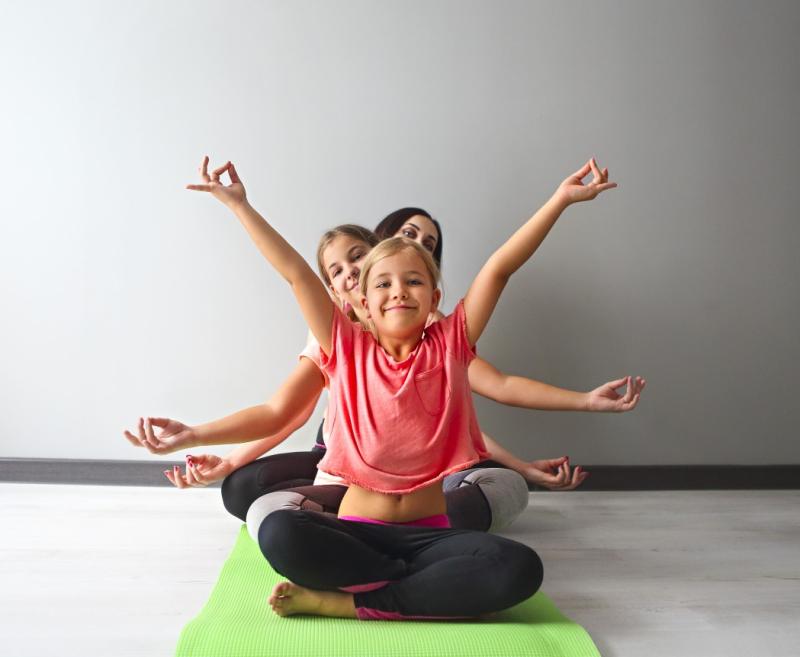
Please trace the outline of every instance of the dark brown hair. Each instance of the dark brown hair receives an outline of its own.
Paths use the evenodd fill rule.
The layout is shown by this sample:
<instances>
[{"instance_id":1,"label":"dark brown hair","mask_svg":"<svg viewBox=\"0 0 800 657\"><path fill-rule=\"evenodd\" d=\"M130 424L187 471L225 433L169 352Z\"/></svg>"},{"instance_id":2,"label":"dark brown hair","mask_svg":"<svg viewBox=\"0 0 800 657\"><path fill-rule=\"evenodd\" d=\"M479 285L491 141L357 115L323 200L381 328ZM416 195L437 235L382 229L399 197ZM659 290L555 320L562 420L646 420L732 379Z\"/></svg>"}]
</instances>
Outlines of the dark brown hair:
<instances>
[{"instance_id":1,"label":"dark brown hair","mask_svg":"<svg viewBox=\"0 0 800 657\"><path fill-rule=\"evenodd\" d=\"M441 263L443 247L443 236L440 224L424 209L412 207L407 207L396 210L385 217L375 228L375 233L379 240L387 239L395 236L402 226L413 216L420 215L429 219L435 226L438 232L438 239L434 250L432 256L438 268L441 269Z\"/></svg>"}]
</instances>

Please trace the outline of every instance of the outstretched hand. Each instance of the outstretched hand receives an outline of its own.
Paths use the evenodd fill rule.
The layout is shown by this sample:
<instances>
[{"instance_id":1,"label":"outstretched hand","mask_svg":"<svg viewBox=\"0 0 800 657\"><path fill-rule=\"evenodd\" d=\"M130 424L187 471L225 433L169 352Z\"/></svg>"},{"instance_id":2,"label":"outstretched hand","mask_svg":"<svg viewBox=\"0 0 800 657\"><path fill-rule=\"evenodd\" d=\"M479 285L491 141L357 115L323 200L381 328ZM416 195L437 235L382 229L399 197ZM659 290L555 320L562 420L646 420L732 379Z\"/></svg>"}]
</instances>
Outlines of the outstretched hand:
<instances>
[{"instance_id":1,"label":"outstretched hand","mask_svg":"<svg viewBox=\"0 0 800 657\"><path fill-rule=\"evenodd\" d=\"M225 165L213 170L209 175L208 170L209 157L205 156L199 169L202 184L189 184L185 187L190 190L208 192L227 206L243 203L246 199L246 192L233 164L229 160ZM227 171L232 184L226 186L220 180L220 176Z\"/></svg>"},{"instance_id":2,"label":"outstretched hand","mask_svg":"<svg viewBox=\"0 0 800 657\"><path fill-rule=\"evenodd\" d=\"M223 479L233 470L233 466L227 459L211 454L205 454L197 456L186 456L186 474L182 473L179 466L174 466L173 470L165 470L164 474L173 485L181 489L191 487L204 487Z\"/></svg>"},{"instance_id":3,"label":"outstretched hand","mask_svg":"<svg viewBox=\"0 0 800 657\"><path fill-rule=\"evenodd\" d=\"M608 382L589 392L588 397L588 410L606 412L622 412L629 411L635 408L639 401L641 392L647 383L642 377L626 376L620 379ZM618 394L617 389L627 386L624 394Z\"/></svg>"},{"instance_id":4,"label":"outstretched hand","mask_svg":"<svg viewBox=\"0 0 800 657\"><path fill-rule=\"evenodd\" d=\"M608 168L599 169L595 158L591 158L586 164L560 184L556 192L565 202L569 204L594 199L603 191L617 187L617 183L608 182ZM591 182L584 184L583 180L592 171L593 177Z\"/></svg>"},{"instance_id":5,"label":"outstretched hand","mask_svg":"<svg viewBox=\"0 0 800 657\"><path fill-rule=\"evenodd\" d=\"M577 465L573 470L569 463L569 457L565 456L555 459L545 459L529 462L523 476L531 483L556 491L563 491L572 490L580 486L590 474Z\"/></svg>"},{"instance_id":6,"label":"outstretched hand","mask_svg":"<svg viewBox=\"0 0 800 657\"><path fill-rule=\"evenodd\" d=\"M124 436L134 446L143 447L153 454L167 454L183 449L187 449L197 446L197 437L193 428L178 421L167 418L148 418L139 418L137 436L125 429ZM157 432L154 427L161 430Z\"/></svg>"}]
</instances>

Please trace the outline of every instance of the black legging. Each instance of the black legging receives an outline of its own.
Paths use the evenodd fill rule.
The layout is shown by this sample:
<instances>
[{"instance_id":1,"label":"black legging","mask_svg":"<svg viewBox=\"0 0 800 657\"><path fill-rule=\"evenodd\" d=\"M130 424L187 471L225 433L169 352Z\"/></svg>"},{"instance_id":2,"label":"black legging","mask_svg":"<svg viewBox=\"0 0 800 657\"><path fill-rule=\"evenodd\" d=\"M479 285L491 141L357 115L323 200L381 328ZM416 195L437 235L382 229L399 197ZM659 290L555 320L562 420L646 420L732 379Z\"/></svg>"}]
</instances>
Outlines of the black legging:
<instances>
[{"instance_id":1,"label":"black legging","mask_svg":"<svg viewBox=\"0 0 800 657\"><path fill-rule=\"evenodd\" d=\"M324 455L326 450L316 448L307 452L282 453L260 458L234 471L223 480L221 492L224 506L228 512L244 521L248 510L254 500L268 493L312 485L317 473L317 465ZM335 506L338 510L338 501Z\"/></svg>"},{"instance_id":2,"label":"black legging","mask_svg":"<svg viewBox=\"0 0 800 657\"><path fill-rule=\"evenodd\" d=\"M316 448L308 452L281 453L261 458L240 468L226 477L222 484L222 497L224 506L231 514L244 521L251 504L261 496L272 492L288 490L300 493L306 497L309 503L306 508L336 514L347 486L312 486L317 471L316 467L326 451ZM492 521L491 509L479 486L463 486L445 493L448 514L452 528L488 531ZM472 467L504 467L492 461L484 461Z\"/></svg>"},{"instance_id":3,"label":"black legging","mask_svg":"<svg viewBox=\"0 0 800 657\"><path fill-rule=\"evenodd\" d=\"M469 618L510 607L532 596L541 585L543 574L541 561L535 551L525 545L499 536L476 531L388 525L342 520L318 512L278 510L267 516L259 528L258 537L261 550L274 569L294 583L316 590L362 589L353 595L358 617L362 619Z\"/></svg>"}]
</instances>

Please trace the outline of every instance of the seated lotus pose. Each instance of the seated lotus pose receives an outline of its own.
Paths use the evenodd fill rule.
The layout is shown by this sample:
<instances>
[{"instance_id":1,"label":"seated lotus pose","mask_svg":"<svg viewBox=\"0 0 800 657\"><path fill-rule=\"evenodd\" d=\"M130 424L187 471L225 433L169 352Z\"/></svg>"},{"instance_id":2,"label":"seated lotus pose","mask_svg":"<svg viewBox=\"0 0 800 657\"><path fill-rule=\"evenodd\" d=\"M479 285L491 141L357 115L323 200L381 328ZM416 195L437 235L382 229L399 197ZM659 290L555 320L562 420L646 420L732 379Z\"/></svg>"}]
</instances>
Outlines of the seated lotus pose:
<instances>
[{"instance_id":1,"label":"seated lotus pose","mask_svg":"<svg viewBox=\"0 0 800 657\"><path fill-rule=\"evenodd\" d=\"M512 606L536 592L542 579L541 561L531 548L496 535L449 528L440 479L488 457L476 420L466 373L475 347L510 276L530 257L565 208L573 202L591 199L614 185L592 160L561 185L552 198L486 262L453 314L428 326L428 316L436 311L440 298L437 268L427 250L402 237L381 242L365 259L359 280L360 304L367 312L374 331L364 330L347 318L331 300L324 286L298 253L244 201L233 209L246 226L264 223L257 244L272 265L288 282L320 350L320 365L329 385L328 419L331 445L318 468L349 483L336 519L313 511L277 511L265 517L257 533L261 550L273 567L291 581L278 584L268 602L277 614L307 613L358 618L442 618L473 617ZM148 420L143 427L146 439L158 444ZM595 179L586 186L580 182L593 169ZM269 435L283 428L265 422ZM233 181L239 181L233 166L227 165Z\"/></svg>"},{"instance_id":2,"label":"seated lotus pose","mask_svg":"<svg viewBox=\"0 0 800 657\"><path fill-rule=\"evenodd\" d=\"M188 456L186 476L177 471L165 471L165 475L179 488L202 486L225 477L222 490L225 507L233 514L247 522L253 534L265 514L280 508L313 509L335 513L346 489L342 480L315 469L325 450L325 423L321 426L314 449L309 452L283 453L249 462L287 437L310 414L319 393L322 379L319 371L302 360L291 377L269 404L276 408L290 395L308 400L304 414L287 422L285 431L239 448L223 459L214 455ZM588 476L579 466L571 472L567 457L523 462L484 434L484 440L492 460L444 478L443 485L452 527L499 530L511 523L528 504L526 480L558 491L576 488ZM471 389L497 401L530 408L617 411L634 409L644 380L631 380L625 397L618 395L614 389L626 383L626 378L610 382L588 393L576 393L520 377L505 376L484 360L476 357L468 366ZM362 261L378 239L369 230L348 224L326 232L316 253L320 274L340 308L346 309L366 327L370 324L358 302L357 280ZM138 438L126 432L132 443L144 446L157 454L178 449L170 439L188 437L184 447L200 442L191 434L204 434L212 440L221 435L240 434L249 412L261 410L257 407L195 429L165 418L150 418L151 425L164 427L158 445L148 441L142 418ZM417 242L432 254L437 267L441 261L443 243L440 225L420 208L404 208L388 215L376 228L378 236L400 235ZM245 200L244 189L239 180L223 188L217 178L229 165L207 175L207 157L201 167L201 176L225 203ZM302 354L319 366L318 350L312 346ZM428 321L437 320L443 316L437 311ZM263 230L263 224L257 224L249 230ZM491 466L510 468L520 474Z\"/></svg>"}]
</instances>

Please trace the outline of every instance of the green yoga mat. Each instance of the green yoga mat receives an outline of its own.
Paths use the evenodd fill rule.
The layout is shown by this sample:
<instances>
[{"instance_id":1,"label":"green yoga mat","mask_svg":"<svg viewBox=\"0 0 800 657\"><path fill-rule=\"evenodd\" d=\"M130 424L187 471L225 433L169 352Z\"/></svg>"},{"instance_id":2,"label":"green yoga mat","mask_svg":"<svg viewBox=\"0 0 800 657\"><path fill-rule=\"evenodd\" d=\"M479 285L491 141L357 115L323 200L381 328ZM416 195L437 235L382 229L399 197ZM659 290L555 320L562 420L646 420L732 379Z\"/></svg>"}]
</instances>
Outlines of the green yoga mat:
<instances>
[{"instance_id":1,"label":"green yoga mat","mask_svg":"<svg viewBox=\"0 0 800 657\"><path fill-rule=\"evenodd\" d=\"M526 601L487 620L463 621L365 621L304 616L280 617L272 612L266 601L274 585L283 578L272 570L243 526L237 541L203 610L182 631L176 651L176 657L529 657L599 657L599 653L585 630L562 615L541 591Z\"/></svg>"}]
</instances>

